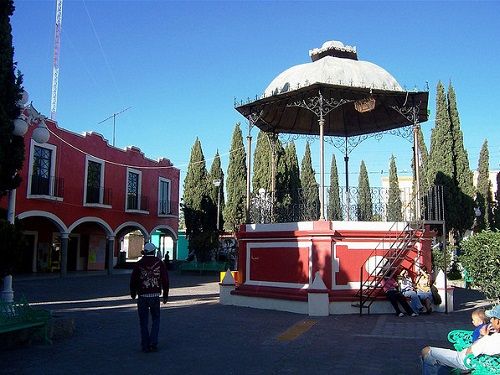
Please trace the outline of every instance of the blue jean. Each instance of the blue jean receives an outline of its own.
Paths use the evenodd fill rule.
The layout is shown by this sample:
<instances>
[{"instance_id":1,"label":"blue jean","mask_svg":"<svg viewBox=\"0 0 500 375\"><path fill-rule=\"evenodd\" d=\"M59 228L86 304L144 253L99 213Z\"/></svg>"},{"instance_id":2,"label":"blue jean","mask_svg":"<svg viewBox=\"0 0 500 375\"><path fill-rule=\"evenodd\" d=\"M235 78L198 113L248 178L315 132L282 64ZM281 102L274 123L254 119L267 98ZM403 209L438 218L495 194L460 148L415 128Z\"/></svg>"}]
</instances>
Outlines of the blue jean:
<instances>
[{"instance_id":1,"label":"blue jean","mask_svg":"<svg viewBox=\"0 0 500 375\"><path fill-rule=\"evenodd\" d=\"M141 336L141 345L143 350L147 350L152 346L157 346L158 342L158 337L160 322L160 297L145 297L139 296L137 302ZM151 330L149 330L149 313L152 319Z\"/></svg>"},{"instance_id":2,"label":"blue jean","mask_svg":"<svg viewBox=\"0 0 500 375\"><path fill-rule=\"evenodd\" d=\"M466 368L463 361L465 357L465 351L459 352L453 350L441 348L434 347L430 347L430 351L426 357L422 359L422 375L445 375L449 374L450 369L456 368L466 370Z\"/></svg>"},{"instance_id":3,"label":"blue jean","mask_svg":"<svg viewBox=\"0 0 500 375\"><path fill-rule=\"evenodd\" d=\"M405 297L409 297L410 299L410 304L413 310L417 313L419 313L424 307L421 302L419 296L418 298L417 292L410 290L402 292Z\"/></svg>"}]
</instances>

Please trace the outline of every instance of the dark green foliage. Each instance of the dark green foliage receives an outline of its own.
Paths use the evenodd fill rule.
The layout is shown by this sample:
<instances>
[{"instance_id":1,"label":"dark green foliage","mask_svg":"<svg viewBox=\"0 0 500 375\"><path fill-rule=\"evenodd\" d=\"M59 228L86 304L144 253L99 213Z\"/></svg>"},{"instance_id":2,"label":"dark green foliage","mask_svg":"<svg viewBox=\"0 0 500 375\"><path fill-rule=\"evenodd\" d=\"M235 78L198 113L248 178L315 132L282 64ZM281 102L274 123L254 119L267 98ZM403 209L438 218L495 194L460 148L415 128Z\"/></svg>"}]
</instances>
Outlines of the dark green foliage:
<instances>
[{"instance_id":1,"label":"dark green foliage","mask_svg":"<svg viewBox=\"0 0 500 375\"><path fill-rule=\"evenodd\" d=\"M485 294L487 298L499 300L500 296L500 264L500 232L486 230L472 236L461 242L462 254L459 258L461 263L473 280L473 285L481 289Z\"/></svg>"},{"instance_id":2,"label":"dark green foliage","mask_svg":"<svg viewBox=\"0 0 500 375\"><path fill-rule=\"evenodd\" d=\"M306 144L304 158L302 159L300 176L302 189L304 200L304 216L303 220L310 221L318 220L320 215L320 211L319 188L315 178L315 173L312 166L311 153L308 141Z\"/></svg>"},{"instance_id":3,"label":"dark green foliage","mask_svg":"<svg viewBox=\"0 0 500 375\"><path fill-rule=\"evenodd\" d=\"M497 190L495 194L495 199L496 201L493 213L494 219L494 227L499 230L500 230L500 172L496 174Z\"/></svg>"},{"instance_id":4,"label":"dark green foliage","mask_svg":"<svg viewBox=\"0 0 500 375\"><path fill-rule=\"evenodd\" d=\"M216 230L222 230L223 226L223 217L222 213L224 208L225 203L224 196L224 174L221 167L221 163L220 158L218 150L213 161L209 175L209 181L212 181L210 192L210 198L217 211L217 206L219 206L219 226ZM217 180L221 181L220 182L220 186L216 186L213 182Z\"/></svg>"},{"instance_id":5,"label":"dark green foliage","mask_svg":"<svg viewBox=\"0 0 500 375\"><path fill-rule=\"evenodd\" d=\"M343 218L340 200L339 187L338 174L335 155L333 153L332 156L330 174L329 201L328 208L328 213L327 215L329 220L341 221Z\"/></svg>"},{"instance_id":6,"label":"dark green foliage","mask_svg":"<svg viewBox=\"0 0 500 375\"><path fill-rule=\"evenodd\" d=\"M300 172L295 144L292 142L287 143L285 150L285 163L288 176L287 181L286 190L288 193L290 201L287 207L285 206L289 213L288 220L292 222L300 220L300 215L301 189Z\"/></svg>"},{"instance_id":7,"label":"dark green foliage","mask_svg":"<svg viewBox=\"0 0 500 375\"><path fill-rule=\"evenodd\" d=\"M477 223L477 230L483 230L487 228L493 228L493 199L491 189L491 183L489 179L489 158L488 143L485 139L481 149L478 164L478 174L476 196L476 206L480 209L481 213L480 217L476 217Z\"/></svg>"},{"instance_id":8,"label":"dark green foliage","mask_svg":"<svg viewBox=\"0 0 500 375\"><path fill-rule=\"evenodd\" d=\"M275 152L276 163L275 202L274 212L275 216L275 221L280 222L284 222L288 221L288 213L292 200L290 192L288 188L290 184L290 172L289 174L285 151L280 140L275 135L273 145Z\"/></svg>"},{"instance_id":9,"label":"dark green foliage","mask_svg":"<svg viewBox=\"0 0 500 375\"><path fill-rule=\"evenodd\" d=\"M369 221L373 220L373 214L371 192L368 176L367 170L364 161L361 161L359 178L358 183L358 195L357 212L357 216L359 221Z\"/></svg>"},{"instance_id":10,"label":"dark green foliage","mask_svg":"<svg viewBox=\"0 0 500 375\"><path fill-rule=\"evenodd\" d=\"M394 155L392 155L390 160L389 177L389 187L387 209L387 221L400 221L402 218L402 208L401 193L400 191L396 164Z\"/></svg>"},{"instance_id":11,"label":"dark green foliage","mask_svg":"<svg viewBox=\"0 0 500 375\"><path fill-rule=\"evenodd\" d=\"M463 134L461 130L459 115L456 100L455 92L453 87L450 82L448 89L448 109L450 120L451 130L453 139L454 180L458 190L456 206L459 207L457 221L457 231L462 234L472 226L474 217L474 201L473 172L471 171L467 152L464 147L463 140Z\"/></svg>"},{"instance_id":12,"label":"dark green foliage","mask_svg":"<svg viewBox=\"0 0 500 375\"><path fill-rule=\"evenodd\" d=\"M428 164L429 156L421 128L422 127L418 126L417 133L417 143L418 143L420 159L418 165L420 185L419 187L420 195L421 196L425 195L429 189L431 185L426 172L428 168ZM415 162L413 153L412 160L412 168L414 171ZM416 191L415 187L416 181L415 177L413 187Z\"/></svg>"},{"instance_id":13,"label":"dark green foliage","mask_svg":"<svg viewBox=\"0 0 500 375\"><path fill-rule=\"evenodd\" d=\"M233 132L229 159L226 185L227 201L223 211L224 223L224 230L231 232L236 231L240 225L246 222L246 181L247 175L246 156L240 124L237 123Z\"/></svg>"},{"instance_id":14,"label":"dark green foliage","mask_svg":"<svg viewBox=\"0 0 500 375\"><path fill-rule=\"evenodd\" d=\"M205 261L209 260L211 251L217 247L217 232L215 226L216 209L209 194L210 190L204 155L200 141L197 138L191 150L190 160L186 177L184 181L184 190L183 203L180 205L183 211L186 228L186 235L189 240L189 250L195 253L199 261Z\"/></svg>"},{"instance_id":15,"label":"dark green foliage","mask_svg":"<svg viewBox=\"0 0 500 375\"><path fill-rule=\"evenodd\" d=\"M267 192L271 191L272 185L271 179L272 169L272 156L271 139L272 135L259 130L253 160L253 166L252 189L254 193L258 192L263 187Z\"/></svg>"},{"instance_id":16,"label":"dark green foliage","mask_svg":"<svg viewBox=\"0 0 500 375\"><path fill-rule=\"evenodd\" d=\"M20 115L20 110L16 102L21 98L22 86L22 75L15 75L14 50L12 43L12 31L10 21L10 17L14 11L14 6L13 1L9 0L0 1L0 197L6 194L6 192L19 186L20 178L15 173L21 169L24 161L24 143L22 137L13 135L12 131L14 127L12 122Z\"/></svg>"},{"instance_id":17,"label":"dark green foliage","mask_svg":"<svg viewBox=\"0 0 500 375\"><path fill-rule=\"evenodd\" d=\"M17 265L21 263L21 256L22 252L20 250L25 245L25 241L20 223L16 220L15 224L11 224L7 220L0 218L0 262L0 278L13 273ZM7 214L1 210L3 217Z\"/></svg>"},{"instance_id":18,"label":"dark green foliage","mask_svg":"<svg viewBox=\"0 0 500 375\"><path fill-rule=\"evenodd\" d=\"M436 107L436 121L431 137L431 150L429 158L427 178L430 183L443 186L445 205L445 217L447 228L453 232L455 238L459 239L464 232L471 227L473 222L472 175L469 168L467 154L463 146L463 140L453 88L450 86L448 101L443 86L440 81L437 86Z\"/></svg>"}]
</instances>

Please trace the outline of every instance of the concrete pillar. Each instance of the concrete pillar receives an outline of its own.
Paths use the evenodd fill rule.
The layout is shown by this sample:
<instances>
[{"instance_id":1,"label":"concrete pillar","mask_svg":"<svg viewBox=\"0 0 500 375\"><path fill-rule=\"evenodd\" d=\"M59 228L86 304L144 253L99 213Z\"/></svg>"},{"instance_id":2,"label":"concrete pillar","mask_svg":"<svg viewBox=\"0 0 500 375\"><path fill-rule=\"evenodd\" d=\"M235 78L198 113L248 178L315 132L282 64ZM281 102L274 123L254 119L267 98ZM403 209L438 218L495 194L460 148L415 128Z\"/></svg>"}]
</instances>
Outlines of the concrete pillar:
<instances>
[{"instance_id":1,"label":"concrete pillar","mask_svg":"<svg viewBox=\"0 0 500 375\"><path fill-rule=\"evenodd\" d=\"M177 241L176 239L172 237L173 242L172 253L173 251L172 257L172 261L176 261L177 259L178 248L177 247Z\"/></svg>"},{"instance_id":2,"label":"concrete pillar","mask_svg":"<svg viewBox=\"0 0 500 375\"><path fill-rule=\"evenodd\" d=\"M318 270L314 278L313 283L309 286L308 293L308 308L309 316L329 316L329 303L328 290L321 277Z\"/></svg>"},{"instance_id":3,"label":"concrete pillar","mask_svg":"<svg viewBox=\"0 0 500 375\"><path fill-rule=\"evenodd\" d=\"M12 288L12 275L6 275L3 279L3 289L0 295L1 299L2 300L6 302L13 302L14 298L14 292Z\"/></svg>"},{"instance_id":4,"label":"concrete pillar","mask_svg":"<svg viewBox=\"0 0 500 375\"><path fill-rule=\"evenodd\" d=\"M109 275L113 274L114 260L114 245L115 237L113 236L108 236L107 238L106 249L108 262L107 267L107 271L108 275Z\"/></svg>"},{"instance_id":5,"label":"concrete pillar","mask_svg":"<svg viewBox=\"0 0 500 375\"><path fill-rule=\"evenodd\" d=\"M61 251L60 272L60 276L63 277L67 275L67 269L68 249L69 237L69 233L62 233L60 234L61 240Z\"/></svg>"},{"instance_id":6,"label":"concrete pillar","mask_svg":"<svg viewBox=\"0 0 500 375\"><path fill-rule=\"evenodd\" d=\"M436 278L434 284L438 290L440 297L441 295L442 304L435 306L435 311L440 312L452 312L454 309L453 305L454 305L454 286L445 287L447 283L445 285L445 273L440 269Z\"/></svg>"},{"instance_id":7,"label":"concrete pillar","mask_svg":"<svg viewBox=\"0 0 500 375\"><path fill-rule=\"evenodd\" d=\"M231 291L235 290L235 281L229 268L227 270L223 279L221 283L219 284L220 288L220 295L219 300L220 304L227 305L232 305L231 301L232 299Z\"/></svg>"}]
</instances>

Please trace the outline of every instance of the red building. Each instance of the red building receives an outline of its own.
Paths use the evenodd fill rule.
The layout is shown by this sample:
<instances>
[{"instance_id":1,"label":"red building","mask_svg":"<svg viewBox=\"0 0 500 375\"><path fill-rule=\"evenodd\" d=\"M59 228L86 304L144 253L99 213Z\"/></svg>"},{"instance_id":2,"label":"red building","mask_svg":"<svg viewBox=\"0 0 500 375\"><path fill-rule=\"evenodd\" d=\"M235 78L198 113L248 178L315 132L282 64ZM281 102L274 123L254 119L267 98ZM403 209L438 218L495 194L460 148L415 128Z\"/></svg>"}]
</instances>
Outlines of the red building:
<instances>
[{"instance_id":1,"label":"red building","mask_svg":"<svg viewBox=\"0 0 500 375\"><path fill-rule=\"evenodd\" d=\"M28 244L23 251L21 264L17 267L17 272L42 272L59 271L64 275L67 271L112 269L122 248L124 236L132 232L140 232L146 241L152 236L171 237L175 248L177 239L178 223L179 184L180 172L168 159L153 160L146 158L139 148L129 147L125 150L113 147L99 134L91 133L80 135L58 127L55 122L45 120L51 135L49 141L43 144L34 143L31 136L35 126L30 126L25 137L25 162L21 172L22 182L15 192L15 208L11 202L17 218L21 220ZM5 208L8 202L4 198L1 203Z\"/></svg>"}]
</instances>

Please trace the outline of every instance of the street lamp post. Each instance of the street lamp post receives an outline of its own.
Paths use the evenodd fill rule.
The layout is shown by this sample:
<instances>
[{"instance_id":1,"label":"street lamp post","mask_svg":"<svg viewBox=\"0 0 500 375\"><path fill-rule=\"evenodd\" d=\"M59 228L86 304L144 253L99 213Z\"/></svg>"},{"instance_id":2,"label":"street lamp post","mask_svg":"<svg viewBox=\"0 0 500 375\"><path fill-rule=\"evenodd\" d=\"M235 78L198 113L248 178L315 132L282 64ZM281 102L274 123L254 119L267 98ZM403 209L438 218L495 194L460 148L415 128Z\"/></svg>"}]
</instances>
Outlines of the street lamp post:
<instances>
[{"instance_id":1,"label":"street lamp post","mask_svg":"<svg viewBox=\"0 0 500 375\"><path fill-rule=\"evenodd\" d=\"M40 114L32 105L33 104L26 105L29 97L27 92L23 91L21 100L17 103L22 111L20 117L14 120L14 128L12 132L14 135L23 137L26 133L30 125L35 125L37 126L32 133L31 138L37 143L46 143L50 136L49 132L45 123L45 117ZM12 288L12 275L6 275L3 279L3 289L0 294L0 299L8 302L12 302L14 298L14 292ZM8 193L7 219L10 224L14 224L15 218L16 189L11 189Z\"/></svg>"},{"instance_id":2,"label":"street lamp post","mask_svg":"<svg viewBox=\"0 0 500 375\"><path fill-rule=\"evenodd\" d=\"M217 219L216 221L217 231L219 231L220 215L220 192L221 180L219 179L214 179L213 182L214 185L218 188L217 193Z\"/></svg>"}]
</instances>

